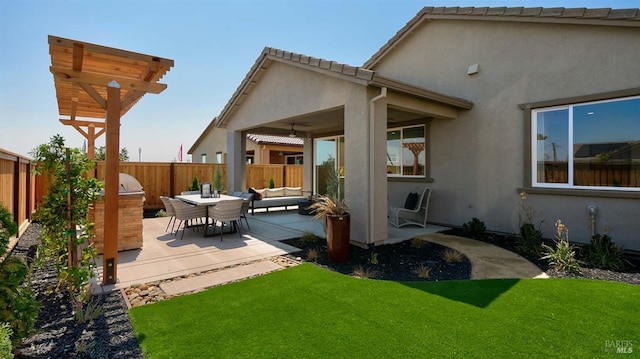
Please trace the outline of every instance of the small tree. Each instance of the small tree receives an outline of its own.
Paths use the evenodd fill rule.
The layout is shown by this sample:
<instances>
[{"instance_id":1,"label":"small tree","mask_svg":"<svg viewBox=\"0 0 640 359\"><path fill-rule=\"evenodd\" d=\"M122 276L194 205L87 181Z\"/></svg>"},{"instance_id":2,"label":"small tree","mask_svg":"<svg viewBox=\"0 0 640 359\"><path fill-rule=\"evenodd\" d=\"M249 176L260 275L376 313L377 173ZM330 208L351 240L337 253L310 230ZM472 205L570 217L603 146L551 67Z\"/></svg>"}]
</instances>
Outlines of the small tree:
<instances>
[{"instance_id":1,"label":"small tree","mask_svg":"<svg viewBox=\"0 0 640 359\"><path fill-rule=\"evenodd\" d=\"M188 191L199 191L200 189L199 180L197 176L194 176L192 183L190 187L188 187Z\"/></svg>"},{"instance_id":2,"label":"small tree","mask_svg":"<svg viewBox=\"0 0 640 359\"><path fill-rule=\"evenodd\" d=\"M94 159L97 161L104 161L106 158L106 150L105 146L101 146L95 149L95 155ZM122 148L119 154L119 161L124 162L126 162L130 160L127 148L125 147L123 148Z\"/></svg>"},{"instance_id":3,"label":"small tree","mask_svg":"<svg viewBox=\"0 0 640 359\"><path fill-rule=\"evenodd\" d=\"M58 270L59 285L68 290L73 298L77 299L87 286L89 278L94 276L93 270L97 251L89 242L93 235L93 223L88 220L89 206L99 198L102 183L96 179L87 177L87 173L94 168L95 163L87 159L84 153L77 149L72 149L64 147L64 139L58 134L51 138L50 142L39 146L31 152L37 165L35 173L47 175L49 184L48 193L44 198L43 206L39 207L35 217L42 225L42 244L37 256L41 263L46 259L51 260Z\"/></svg>"},{"instance_id":4,"label":"small tree","mask_svg":"<svg viewBox=\"0 0 640 359\"><path fill-rule=\"evenodd\" d=\"M216 166L216 169L215 174L213 180L213 188L216 189L223 191L222 190L224 185L223 182L222 173L220 167L221 166Z\"/></svg>"},{"instance_id":5,"label":"small tree","mask_svg":"<svg viewBox=\"0 0 640 359\"><path fill-rule=\"evenodd\" d=\"M274 177L270 177L269 182L269 188L271 189L275 188L275 182L273 178Z\"/></svg>"}]
</instances>

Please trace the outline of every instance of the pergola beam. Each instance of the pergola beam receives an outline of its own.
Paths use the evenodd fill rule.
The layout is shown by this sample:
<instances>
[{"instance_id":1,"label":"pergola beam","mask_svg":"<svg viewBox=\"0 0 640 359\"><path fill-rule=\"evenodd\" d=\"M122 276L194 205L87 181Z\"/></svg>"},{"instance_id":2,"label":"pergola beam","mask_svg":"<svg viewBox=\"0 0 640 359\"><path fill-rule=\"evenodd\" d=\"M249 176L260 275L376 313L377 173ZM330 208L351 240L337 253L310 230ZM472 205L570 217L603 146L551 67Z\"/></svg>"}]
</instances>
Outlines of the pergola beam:
<instances>
[{"instance_id":1,"label":"pergola beam","mask_svg":"<svg viewBox=\"0 0 640 359\"><path fill-rule=\"evenodd\" d=\"M51 66L50 70L57 79L65 81L76 82L81 84L96 85L94 86L106 87L112 81L117 81L120 85L122 90L136 90L155 94L159 94L167 88L166 84L148 82L143 80L139 80L111 75L110 76L93 73L82 72L55 66Z\"/></svg>"},{"instance_id":2,"label":"pergola beam","mask_svg":"<svg viewBox=\"0 0 640 359\"><path fill-rule=\"evenodd\" d=\"M96 103L101 107L106 110L107 106L106 104L106 100L102 97L98 91L96 90L90 85L86 83L79 83L79 85Z\"/></svg>"}]
</instances>

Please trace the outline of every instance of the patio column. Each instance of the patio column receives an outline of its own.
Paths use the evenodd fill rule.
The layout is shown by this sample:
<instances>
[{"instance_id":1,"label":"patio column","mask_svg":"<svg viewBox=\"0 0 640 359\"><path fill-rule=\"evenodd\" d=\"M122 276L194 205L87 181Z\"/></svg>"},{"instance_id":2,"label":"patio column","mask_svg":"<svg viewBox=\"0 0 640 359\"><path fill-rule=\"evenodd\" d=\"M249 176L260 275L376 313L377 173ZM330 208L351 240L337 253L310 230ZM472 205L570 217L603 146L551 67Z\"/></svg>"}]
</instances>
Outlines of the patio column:
<instances>
[{"instance_id":1,"label":"patio column","mask_svg":"<svg viewBox=\"0 0 640 359\"><path fill-rule=\"evenodd\" d=\"M378 95L382 94L379 89L366 89L356 98L352 98L345 105L345 117L344 121L345 135L345 162L346 166L345 175L345 191L347 203L350 207L351 219L351 239L362 244L381 244L388 238L386 155L387 98ZM369 101L377 96L376 101Z\"/></svg>"},{"instance_id":2,"label":"patio column","mask_svg":"<svg viewBox=\"0 0 640 359\"><path fill-rule=\"evenodd\" d=\"M241 131L227 131L227 179L226 183L227 193L244 190L246 183L246 137Z\"/></svg>"},{"instance_id":3,"label":"patio column","mask_svg":"<svg viewBox=\"0 0 640 359\"><path fill-rule=\"evenodd\" d=\"M366 96L366 88L363 89L346 101L344 111L345 157L345 200L350 208L351 220L350 236L352 241L366 244L371 243L371 235L368 231L369 205L369 173L368 138L367 134L369 125L368 117L368 102Z\"/></svg>"},{"instance_id":4,"label":"patio column","mask_svg":"<svg viewBox=\"0 0 640 359\"><path fill-rule=\"evenodd\" d=\"M372 176L369 177L369 182L372 187L372 193L376 193L370 200L373 202L370 208L373 208L373 212L369 218L373 221L369 229L373 231L370 237L371 243L382 244L382 242L388 238L388 195L387 190L388 186L387 179L387 97L379 97L370 106L369 110L373 109L370 120L373 125L370 135L369 148L372 157L370 161L373 165ZM373 96L377 96L381 94L377 92Z\"/></svg>"}]
</instances>

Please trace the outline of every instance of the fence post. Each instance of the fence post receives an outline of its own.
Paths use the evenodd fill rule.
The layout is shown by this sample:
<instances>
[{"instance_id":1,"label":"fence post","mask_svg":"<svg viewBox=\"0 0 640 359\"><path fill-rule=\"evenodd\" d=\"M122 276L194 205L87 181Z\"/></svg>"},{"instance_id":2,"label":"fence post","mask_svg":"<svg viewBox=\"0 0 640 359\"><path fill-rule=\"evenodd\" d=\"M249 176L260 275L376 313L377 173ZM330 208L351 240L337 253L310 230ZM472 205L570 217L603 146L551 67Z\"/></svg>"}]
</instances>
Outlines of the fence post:
<instances>
[{"instance_id":1,"label":"fence post","mask_svg":"<svg viewBox=\"0 0 640 359\"><path fill-rule=\"evenodd\" d=\"M175 189L175 182L174 178L175 174L175 170L174 166L175 164L173 161L170 165L169 182L169 197L174 197Z\"/></svg>"},{"instance_id":2,"label":"fence post","mask_svg":"<svg viewBox=\"0 0 640 359\"><path fill-rule=\"evenodd\" d=\"M14 222L20 229L20 157L16 156L14 164L13 185L13 214Z\"/></svg>"}]
</instances>

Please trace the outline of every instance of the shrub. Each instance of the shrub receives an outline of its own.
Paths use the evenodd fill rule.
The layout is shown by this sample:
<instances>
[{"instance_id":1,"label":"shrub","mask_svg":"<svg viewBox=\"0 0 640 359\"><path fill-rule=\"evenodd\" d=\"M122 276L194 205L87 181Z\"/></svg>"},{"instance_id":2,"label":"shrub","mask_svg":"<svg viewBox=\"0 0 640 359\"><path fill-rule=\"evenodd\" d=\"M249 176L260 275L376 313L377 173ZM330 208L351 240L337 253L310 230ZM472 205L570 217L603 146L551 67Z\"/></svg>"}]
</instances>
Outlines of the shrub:
<instances>
[{"instance_id":1,"label":"shrub","mask_svg":"<svg viewBox=\"0 0 640 359\"><path fill-rule=\"evenodd\" d=\"M542 232L539 230L543 222L542 220L537 228L533 223L533 219L538 215L533 206L527 204L527 195L525 191L520 192L519 213L520 239L518 239L517 244L518 248L526 252L538 255L542 252Z\"/></svg>"},{"instance_id":2,"label":"shrub","mask_svg":"<svg viewBox=\"0 0 640 359\"><path fill-rule=\"evenodd\" d=\"M575 255L575 246L570 244L568 238L568 230L560 220L557 220L555 225L557 229L557 235L555 239L555 247L552 247L545 244L542 245L544 251L543 254L542 259L547 259L552 267L562 271L576 273L580 272L580 264Z\"/></svg>"},{"instance_id":3,"label":"shrub","mask_svg":"<svg viewBox=\"0 0 640 359\"><path fill-rule=\"evenodd\" d=\"M307 251L306 256L308 261L315 262L318 258L319 256L317 250L313 248L309 248Z\"/></svg>"},{"instance_id":4,"label":"shrub","mask_svg":"<svg viewBox=\"0 0 640 359\"><path fill-rule=\"evenodd\" d=\"M486 228L484 222L474 217L472 220L464 224L463 225L463 230L465 234L470 235L473 239L481 238L485 234Z\"/></svg>"},{"instance_id":5,"label":"shrub","mask_svg":"<svg viewBox=\"0 0 640 359\"><path fill-rule=\"evenodd\" d=\"M540 254L542 250L542 233L539 229L535 228L532 223L523 223L520 227L520 236L517 242L517 246L522 250L529 253L536 254Z\"/></svg>"},{"instance_id":6,"label":"shrub","mask_svg":"<svg viewBox=\"0 0 640 359\"><path fill-rule=\"evenodd\" d=\"M35 299L35 295L26 281L29 270L25 260L14 257L8 257L2 264L0 268L0 322L5 322L11 324L12 334L11 339L14 344L18 344L21 339L26 337L32 333L40 305Z\"/></svg>"},{"instance_id":7,"label":"shrub","mask_svg":"<svg viewBox=\"0 0 640 359\"><path fill-rule=\"evenodd\" d=\"M13 216L12 215L2 202L0 202L0 229L3 233L0 233L0 256L4 255L8 248L9 238L17 234L18 230L17 226L13 220Z\"/></svg>"},{"instance_id":8,"label":"shrub","mask_svg":"<svg viewBox=\"0 0 640 359\"><path fill-rule=\"evenodd\" d=\"M313 243L317 242L319 239L320 238L313 233L309 231L305 231L302 235L300 239L302 242Z\"/></svg>"},{"instance_id":9,"label":"shrub","mask_svg":"<svg viewBox=\"0 0 640 359\"><path fill-rule=\"evenodd\" d=\"M269 180L269 188L271 189L275 188L275 182L272 176Z\"/></svg>"},{"instance_id":10,"label":"shrub","mask_svg":"<svg viewBox=\"0 0 640 359\"><path fill-rule=\"evenodd\" d=\"M354 270L353 274L358 277L363 278L375 278L378 274L378 272L374 269L368 268L361 265L358 265Z\"/></svg>"},{"instance_id":11,"label":"shrub","mask_svg":"<svg viewBox=\"0 0 640 359\"><path fill-rule=\"evenodd\" d=\"M216 169L212 183L213 187L213 189L217 189L221 191L222 191L223 187L223 179L220 165L216 166Z\"/></svg>"},{"instance_id":12,"label":"shrub","mask_svg":"<svg viewBox=\"0 0 640 359\"><path fill-rule=\"evenodd\" d=\"M426 241L419 238L412 238L411 241L411 246L415 248L420 248L426 245Z\"/></svg>"},{"instance_id":13,"label":"shrub","mask_svg":"<svg viewBox=\"0 0 640 359\"><path fill-rule=\"evenodd\" d=\"M621 249L613 242L611 237L607 234L602 235L598 234L593 236L587 249L586 260L588 264L599 268L617 270L624 269L625 264L621 257Z\"/></svg>"},{"instance_id":14,"label":"shrub","mask_svg":"<svg viewBox=\"0 0 640 359\"><path fill-rule=\"evenodd\" d=\"M200 189L199 180L197 176L194 176L193 180L192 178L192 183L190 187L189 186L188 191L199 191Z\"/></svg>"},{"instance_id":15,"label":"shrub","mask_svg":"<svg viewBox=\"0 0 640 359\"><path fill-rule=\"evenodd\" d=\"M166 217L167 215L166 211L162 209L160 209L160 210L156 212L155 216L158 217Z\"/></svg>"},{"instance_id":16,"label":"shrub","mask_svg":"<svg viewBox=\"0 0 640 359\"><path fill-rule=\"evenodd\" d=\"M464 255L460 252L456 250L449 248L442 253L444 260L448 263L458 263L463 261L464 259Z\"/></svg>"},{"instance_id":17,"label":"shrub","mask_svg":"<svg viewBox=\"0 0 640 359\"><path fill-rule=\"evenodd\" d=\"M12 331L10 324L5 322L0 324L0 358L5 359L10 359L14 357L12 353L12 345L11 341Z\"/></svg>"},{"instance_id":18,"label":"shrub","mask_svg":"<svg viewBox=\"0 0 640 359\"><path fill-rule=\"evenodd\" d=\"M416 275L420 278L426 279L429 278L430 274L432 268L423 264L420 265L420 266L415 269L415 271Z\"/></svg>"}]
</instances>

